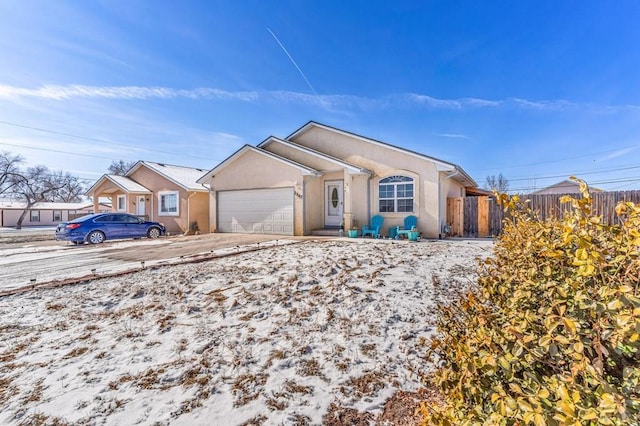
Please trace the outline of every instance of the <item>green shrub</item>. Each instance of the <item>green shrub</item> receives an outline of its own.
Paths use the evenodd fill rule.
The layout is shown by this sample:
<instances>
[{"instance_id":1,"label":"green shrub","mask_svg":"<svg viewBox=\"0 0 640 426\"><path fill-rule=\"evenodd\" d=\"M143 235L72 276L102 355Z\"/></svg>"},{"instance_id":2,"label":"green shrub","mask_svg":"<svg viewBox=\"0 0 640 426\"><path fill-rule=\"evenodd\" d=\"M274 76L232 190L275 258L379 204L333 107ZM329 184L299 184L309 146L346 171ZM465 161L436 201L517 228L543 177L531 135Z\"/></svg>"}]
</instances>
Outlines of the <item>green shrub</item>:
<instances>
[{"instance_id":1,"label":"green shrub","mask_svg":"<svg viewBox=\"0 0 640 426\"><path fill-rule=\"evenodd\" d=\"M442 394L444 402L440 405L422 404L420 408L425 424L455 425L476 424L499 425L581 425L586 424L619 425L640 424L640 206L621 202L615 209L623 223L613 226L604 225L600 217L592 215L590 197L586 183L579 181L583 198L564 197L563 202L571 203L571 210L560 220L541 221L515 197L498 196L509 215L502 237L496 243L493 256L482 264L477 288L453 304L439 307L437 320L439 333L430 343L427 358L437 366L432 381Z\"/></svg>"}]
</instances>

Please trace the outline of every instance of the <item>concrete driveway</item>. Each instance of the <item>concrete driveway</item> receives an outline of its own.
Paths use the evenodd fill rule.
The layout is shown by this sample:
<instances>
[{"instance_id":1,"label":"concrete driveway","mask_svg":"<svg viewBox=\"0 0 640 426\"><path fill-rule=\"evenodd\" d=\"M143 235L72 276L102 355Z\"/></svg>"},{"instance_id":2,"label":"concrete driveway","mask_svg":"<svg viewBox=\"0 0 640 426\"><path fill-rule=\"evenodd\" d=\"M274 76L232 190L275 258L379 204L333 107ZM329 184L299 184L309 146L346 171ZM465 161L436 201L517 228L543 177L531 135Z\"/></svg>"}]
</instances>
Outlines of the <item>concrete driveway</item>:
<instances>
[{"instance_id":1,"label":"concrete driveway","mask_svg":"<svg viewBox=\"0 0 640 426\"><path fill-rule=\"evenodd\" d=\"M210 234L166 237L155 240L150 239L110 241L97 245L83 245L77 246L70 243L51 240L37 241L36 233L31 232L24 238L8 237L4 232L0 237L0 294L20 288L51 282L85 277L107 275L159 265L185 262L227 255L243 251L250 251L274 245L287 244L309 238L266 235L228 234ZM49 238L45 232L40 238Z\"/></svg>"}]
</instances>

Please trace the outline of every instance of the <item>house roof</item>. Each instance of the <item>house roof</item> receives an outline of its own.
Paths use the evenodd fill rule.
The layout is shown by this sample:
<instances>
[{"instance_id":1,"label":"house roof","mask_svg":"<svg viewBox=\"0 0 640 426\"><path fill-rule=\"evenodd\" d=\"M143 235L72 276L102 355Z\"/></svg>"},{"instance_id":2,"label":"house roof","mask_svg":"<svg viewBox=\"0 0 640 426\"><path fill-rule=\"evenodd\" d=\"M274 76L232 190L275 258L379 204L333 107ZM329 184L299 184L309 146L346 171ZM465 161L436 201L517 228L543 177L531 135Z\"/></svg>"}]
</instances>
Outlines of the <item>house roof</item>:
<instances>
[{"instance_id":1,"label":"house roof","mask_svg":"<svg viewBox=\"0 0 640 426\"><path fill-rule=\"evenodd\" d=\"M197 180L201 184L208 183L210 179L236 159L248 151L252 151L288 165L301 171L303 175L310 175L319 176L323 174L321 172L309 167L265 150L261 148L246 144L224 160Z\"/></svg>"},{"instance_id":2,"label":"house roof","mask_svg":"<svg viewBox=\"0 0 640 426\"><path fill-rule=\"evenodd\" d=\"M492 196L493 192L489 190L482 189L477 187L473 188L469 187L470 188L466 188L466 195L469 196Z\"/></svg>"},{"instance_id":3,"label":"house roof","mask_svg":"<svg viewBox=\"0 0 640 426\"><path fill-rule=\"evenodd\" d=\"M145 194L153 192L129 178L124 176L106 174L96 181L96 183L89 188L86 193L89 197L95 190L95 189L106 181L110 181L118 187L125 192L130 193L143 193Z\"/></svg>"},{"instance_id":4,"label":"house roof","mask_svg":"<svg viewBox=\"0 0 640 426\"><path fill-rule=\"evenodd\" d=\"M68 203L58 202L38 202L31 206L30 209L35 210L78 210L89 207L93 207L93 203L91 202ZM0 209L7 210L21 210L25 209L27 205L25 202L15 201L2 201L0 204Z\"/></svg>"},{"instance_id":5,"label":"house roof","mask_svg":"<svg viewBox=\"0 0 640 426\"><path fill-rule=\"evenodd\" d=\"M302 146L291 141L283 140L273 136L271 136L257 146L262 148L267 146L273 142L276 142L297 150L301 151L329 162L345 168L351 174L366 174L371 175L373 172L365 168L360 167L321 152Z\"/></svg>"},{"instance_id":6,"label":"house roof","mask_svg":"<svg viewBox=\"0 0 640 426\"><path fill-rule=\"evenodd\" d=\"M533 192L530 194L538 194L553 193L557 194L562 193L579 193L579 183L567 179L548 186L539 190ZM589 186L589 190L593 192L602 192L602 189L597 188Z\"/></svg>"},{"instance_id":7,"label":"house roof","mask_svg":"<svg viewBox=\"0 0 640 426\"><path fill-rule=\"evenodd\" d=\"M477 187L478 183L459 166L453 163L448 162L410 150L403 148L384 142L339 129L313 121L310 121L285 138L286 140L290 140L307 132L313 128L319 128L348 136L357 138L364 141L392 149L401 152L431 161L436 164L438 171L457 171L457 175L451 175L451 177L470 187Z\"/></svg>"},{"instance_id":8,"label":"house roof","mask_svg":"<svg viewBox=\"0 0 640 426\"><path fill-rule=\"evenodd\" d=\"M129 176L141 167L144 166L164 177L179 186L188 191L208 192L207 188L203 187L198 181L201 176L207 171L207 170L183 166L172 165L147 161L139 161L127 172L127 176Z\"/></svg>"}]
</instances>

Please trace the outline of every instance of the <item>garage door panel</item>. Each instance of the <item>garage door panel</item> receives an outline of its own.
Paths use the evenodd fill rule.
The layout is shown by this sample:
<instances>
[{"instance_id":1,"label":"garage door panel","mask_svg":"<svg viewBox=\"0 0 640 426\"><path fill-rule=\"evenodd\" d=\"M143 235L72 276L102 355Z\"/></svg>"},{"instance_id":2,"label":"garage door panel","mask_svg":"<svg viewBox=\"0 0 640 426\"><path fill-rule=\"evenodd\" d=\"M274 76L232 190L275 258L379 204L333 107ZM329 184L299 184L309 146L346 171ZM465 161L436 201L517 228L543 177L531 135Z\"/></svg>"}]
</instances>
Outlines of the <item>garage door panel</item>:
<instances>
[{"instance_id":1,"label":"garage door panel","mask_svg":"<svg viewBox=\"0 0 640 426\"><path fill-rule=\"evenodd\" d=\"M273 189L226 191L218 192L218 228L221 232L254 233L293 235L293 223L294 219L293 202L293 188L278 188Z\"/></svg>"}]
</instances>

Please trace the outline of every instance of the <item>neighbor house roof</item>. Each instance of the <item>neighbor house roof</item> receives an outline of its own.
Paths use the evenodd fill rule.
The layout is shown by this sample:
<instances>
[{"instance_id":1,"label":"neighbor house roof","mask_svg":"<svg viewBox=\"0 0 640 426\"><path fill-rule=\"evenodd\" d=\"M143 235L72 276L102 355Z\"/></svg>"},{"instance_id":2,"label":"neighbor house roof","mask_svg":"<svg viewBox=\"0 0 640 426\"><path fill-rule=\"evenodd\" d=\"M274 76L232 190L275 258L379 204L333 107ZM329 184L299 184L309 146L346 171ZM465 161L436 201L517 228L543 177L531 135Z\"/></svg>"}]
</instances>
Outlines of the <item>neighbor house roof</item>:
<instances>
[{"instance_id":1,"label":"neighbor house roof","mask_svg":"<svg viewBox=\"0 0 640 426\"><path fill-rule=\"evenodd\" d=\"M572 193L580 193L579 183L571 180L564 180L548 186L539 190L533 192L530 194L549 194ZM589 186L589 190L593 192L602 192L602 189L597 188Z\"/></svg>"},{"instance_id":2,"label":"neighbor house roof","mask_svg":"<svg viewBox=\"0 0 640 426\"><path fill-rule=\"evenodd\" d=\"M374 144L386 147L390 149L432 161L435 164L438 171L457 171L457 175L451 175L451 177L471 187L477 187L478 185L473 178L469 175L459 166L453 163L448 162L410 150L403 148L384 142L366 137L350 132L339 129L313 121L310 121L284 139L290 140L314 128L321 128L333 132L356 138Z\"/></svg>"},{"instance_id":3,"label":"neighbor house roof","mask_svg":"<svg viewBox=\"0 0 640 426\"><path fill-rule=\"evenodd\" d=\"M29 209L36 210L78 210L89 207L93 207L93 203L91 202L68 203L60 202L39 202L32 205ZM0 203L0 209L7 210L24 210L28 205L24 202L16 201L4 201Z\"/></svg>"},{"instance_id":4,"label":"neighbor house roof","mask_svg":"<svg viewBox=\"0 0 640 426\"><path fill-rule=\"evenodd\" d=\"M209 171L198 180L199 183L208 183L210 179L227 166L237 158L249 151L255 152L264 156L283 163L295 168L301 171L303 175L307 175L322 176L321 172L309 167L265 150L261 148L246 144L215 167Z\"/></svg>"},{"instance_id":5,"label":"neighbor house roof","mask_svg":"<svg viewBox=\"0 0 640 426\"><path fill-rule=\"evenodd\" d=\"M165 164L147 161L139 161L127 172L127 176L129 176L143 165L188 191L194 191L207 192L208 190L199 183L198 180L206 171L205 169L194 168L190 167Z\"/></svg>"},{"instance_id":6,"label":"neighbor house roof","mask_svg":"<svg viewBox=\"0 0 640 426\"><path fill-rule=\"evenodd\" d=\"M106 181L110 181L118 187L125 192L130 193L145 193L143 194L151 193L151 191L138 183L127 177L118 175L111 175L105 174L93 185L87 190L86 194L91 196L97 187L104 183Z\"/></svg>"},{"instance_id":7,"label":"neighbor house roof","mask_svg":"<svg viewBox=\"0 0 640 426\"><path fill-rule=\"evenodd\" d=\"M271 136L257 146L260 148L266 147L273 142L276 142L316 157L345 168L350 174L366 174L370 175L374 173L369 170L349 163L334 157L307 147L302 146L291 141L283 140L273 136Z\"/></svg>"}]
</instances>

